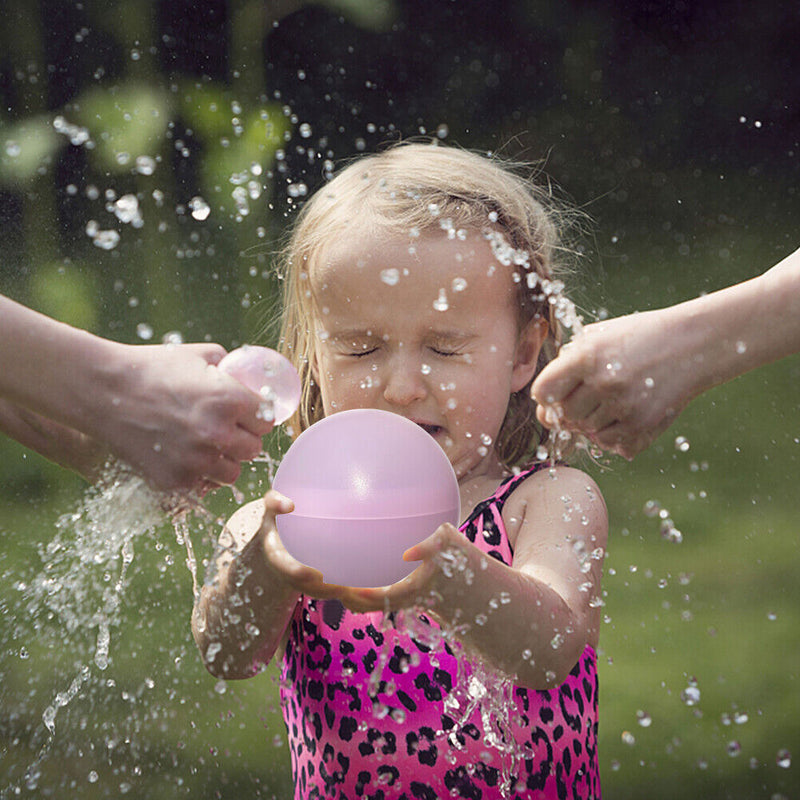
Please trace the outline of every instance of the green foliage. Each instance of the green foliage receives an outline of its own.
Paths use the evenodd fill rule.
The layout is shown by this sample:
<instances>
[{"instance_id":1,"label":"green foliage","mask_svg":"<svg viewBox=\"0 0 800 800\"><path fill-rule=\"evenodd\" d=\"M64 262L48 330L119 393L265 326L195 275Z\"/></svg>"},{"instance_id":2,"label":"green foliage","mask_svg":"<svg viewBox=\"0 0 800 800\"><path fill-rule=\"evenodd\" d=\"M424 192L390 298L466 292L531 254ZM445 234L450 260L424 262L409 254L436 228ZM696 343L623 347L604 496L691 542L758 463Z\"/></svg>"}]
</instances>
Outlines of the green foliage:
<instances>
[{"instance_id":1,"label":"green foliage","mask_svg":"<svg viewBox=\"0 0 800 800\"><path fill-rule=\"evenodd\" d=\"M75 120L90 131L96 155L102 168L109 172L129 173L136 158L140 156L151 157L162 149L165 134L172 115L174 101L170 94L157 86L134 81L107 88L91 88L72 104Z\"/></svg>"},{"instance_id":2,"label":"green foliage","mask_svg":"<svg viewBox=\"0 0 800 800\"><path fill-rule=\"evenodd\" d=\"M0 185L13 186L20 184L24 185L40 176L52 163L54 156L62 145L61 137L53 130L52 120L48 117L42 116L28 117L16 122L0 124L0 139L2 146L0 153Z\"/></svg>"},{"instance_id":3,"label":"green foliage","mask_svg":"<svg viewBox=\"0 0 800 800\"><path fill-rule=\"evenodd\" d=\"M320 4L350 19L356 24L366 29L381 31L388 30L398 14L397 4L392 0L317 0Z\"/></svg>"},{"instance_id":4,"label":"green foliage","mask_svg":"<svg viewBox=\"0 0 800 800\"><path fill-rule=\"evenodd\" d=\"M61 321L76 327L91 331L96 329L97 321L97 287L88 271L75 264L69 262L56 264L43 264L31 278L31 298L33 303L41 312Z\"/></svg>"},{"instance_id":5,"label":"green foliage","mask_svg":"<svg viewBox=\"0 0 800 800\"><path fill-rule=\"evenodd\" d=\"M193 131L199 134L204 145L203 173L205 190L209 194L229 185L232 177L246 173L257 164L265 174L272 167L277 149L284 146L292 125L280 105L273 103L261 104L258 108L242 107L241 102L233 92L217 84L208 82L194 85L186 84L181 92L180 115Z\"/></svg>"}]
</instances>

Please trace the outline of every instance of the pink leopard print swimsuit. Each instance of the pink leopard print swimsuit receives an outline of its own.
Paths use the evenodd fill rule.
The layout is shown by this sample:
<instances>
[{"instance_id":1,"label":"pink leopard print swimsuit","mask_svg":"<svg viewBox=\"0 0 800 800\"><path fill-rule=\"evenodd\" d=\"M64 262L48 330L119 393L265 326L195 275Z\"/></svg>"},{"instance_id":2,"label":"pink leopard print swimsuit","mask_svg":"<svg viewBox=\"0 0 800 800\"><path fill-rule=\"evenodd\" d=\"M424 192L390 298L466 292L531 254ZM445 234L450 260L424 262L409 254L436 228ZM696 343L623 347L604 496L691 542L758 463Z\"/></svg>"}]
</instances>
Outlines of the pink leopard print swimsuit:
<instances>
[{"instance_id":1,"label":"pink leopard print swimsuit","mask_svg":"<svg viewBox=\"0 0 800 800\"><path fill-rule=\"evenodd\" d=\"M459 673L455 655L447 644L432 645L430 640L408 630L388 624L381 613L353 614L336 602L304 599L294 613L282 668L281 701L289 739L296 800L308 798L430 800L451 797L485 800L497 798L601 798L597 752L597 676L595 651L588 645L566 681L557 689L542 692L515 687L514 739L528 755L515 762L514 789L510 794L502 790L502 760L510 757L485 743L480 708L455 732L456 721L446 712L443 701L453 688ZM460 529L482 551L510 565L512 555L502 518L502 508L510 493L536 469L520 473L503 482L493 496L478 505ZM458 748L448 742L448 732L457 736Z\"/></svg>"}]
</instances>

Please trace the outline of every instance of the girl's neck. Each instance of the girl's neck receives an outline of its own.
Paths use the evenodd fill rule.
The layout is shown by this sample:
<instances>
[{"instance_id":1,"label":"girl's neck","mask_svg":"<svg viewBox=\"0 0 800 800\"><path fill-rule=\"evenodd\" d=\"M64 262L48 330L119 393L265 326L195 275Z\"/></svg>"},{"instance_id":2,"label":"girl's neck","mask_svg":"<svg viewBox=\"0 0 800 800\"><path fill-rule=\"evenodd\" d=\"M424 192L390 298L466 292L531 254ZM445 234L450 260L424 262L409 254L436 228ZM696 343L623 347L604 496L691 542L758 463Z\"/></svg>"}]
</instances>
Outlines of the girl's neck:
<instances>
[{"instance_id":1,"label":"girl's neck","mask_svg":"<svg viewBox=\"0 0 800 800\"><path fill-rule=\"evenodd\" d=\"M491 456L484 459L481 464L458 480L459 485L462 522L468 517L476 505L492 495L501 481L511 474L501 463L493 452Z\"/></svg>"}]
</instances>

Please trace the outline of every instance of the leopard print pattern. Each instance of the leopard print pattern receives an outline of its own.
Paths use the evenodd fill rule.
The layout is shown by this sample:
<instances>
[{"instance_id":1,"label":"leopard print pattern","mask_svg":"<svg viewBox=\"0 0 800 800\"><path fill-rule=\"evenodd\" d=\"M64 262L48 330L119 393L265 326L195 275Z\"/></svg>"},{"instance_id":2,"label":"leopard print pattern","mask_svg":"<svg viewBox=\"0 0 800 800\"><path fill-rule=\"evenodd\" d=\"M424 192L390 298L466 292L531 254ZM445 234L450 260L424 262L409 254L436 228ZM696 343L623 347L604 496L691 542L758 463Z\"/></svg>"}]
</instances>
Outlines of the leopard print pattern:
<instances>
[{"instance_id":1,"label":"leopard print pattern","mask_svg":"<svg viewBox=\"0 0 800 800\"><path fill-rule=\"evenodd\" d=\"M522 758L516 760L510 790L503 780L503 759L509 756L486 744L480 708L461 726L445 711L444 700L470 665L458 667L457 655L445 641L420 635L427 625L395 626L380 613L354 614L335 601L304 599L299 603L292 620L281 672L281 702L289 740L296 800L316 798L387 800L433 800L449 797L483 800L515 798L600 798L597 735L598 684L595 651L588 645L565 682L555 689L541 692L514 686L513 734ZM525 471L504 481L493 496L477 505L460 530L486 554L510 565L512 554L502 517L503 504L513 490L535 470ZM421 621L435 628L435 623L422 616Z\"/></svg>"}]
</instances>

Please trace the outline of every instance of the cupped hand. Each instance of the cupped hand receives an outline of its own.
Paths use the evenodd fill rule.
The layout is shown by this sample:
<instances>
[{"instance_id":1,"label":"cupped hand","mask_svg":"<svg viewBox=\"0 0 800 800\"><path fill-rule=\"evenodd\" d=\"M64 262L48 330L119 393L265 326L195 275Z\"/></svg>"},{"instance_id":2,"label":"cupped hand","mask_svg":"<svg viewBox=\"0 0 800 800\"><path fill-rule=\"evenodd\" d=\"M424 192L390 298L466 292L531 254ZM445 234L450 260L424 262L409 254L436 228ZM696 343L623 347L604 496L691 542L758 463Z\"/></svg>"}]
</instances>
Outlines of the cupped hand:
<instances>
[{"instance_id":1,"label":"cupped hand","mask_svg":"<svg viewBox=\"0 0 800 800\"><path fill-rule=\"evenodd\" d=\"M106 444L114 455L140 472L151 485L160 490L189 489L234 483L240 474L241 462L251 460L262 451L262 438L274 425L261 414L261 398L242 384L213 367L226 353L222 347L212 344L187 344L183 345L120 345L115 364L104 373L105 381L99 390L106 393L104 409L97 417L90 435Z\"/></svg>"},{"instance_id":2,"label":"cupped hand","mask_svg":"<svg viewBox=\"0 0 800 800\"><path fill-rule=\"evenodd\" d=\"M601 448L631 458L648 447L675 419L692 397L692 360L684 351L669 309L635 314L586 326L582 334L562 348L557 358L545 367L533 383L531 393L538 404L537 417L543 426L574 431L584 435Z\"/></svg>"},{"instance_id":3,"label":"cupped hand","mask_svg":"<svg viewBox=\"0 0 800 800\"><path fill-rule=\"evenodd\" d=\"M442 581L456 579L458 571L466 567L472 550L479 552L471 542L451 524L444 523L430 536L405 552L403 557L406 562L420 562L418 567L408 576L388 587L372 588L346 587L337 596L351 611L362 613L376 611L394 611L419 607L435 610L441 595Z\"/></svg>"},{"instance_id":4,"label":"cupped hand","mask_svg":"<svg viewBox=\"0 0 800 800\"><path fill-rule=\"evenodd\" d=\"M288 588L307 596L319 599L327 599L340 598L345 591L345 587L325 583L322 572L295 559L284 546L277 531L276 518L278 514L290 513L294 508L294 503L288 498L274 490L270 490L264 497L264 515L261 527L265 559L275 578Z\"/></svg>"}]
</instances>

